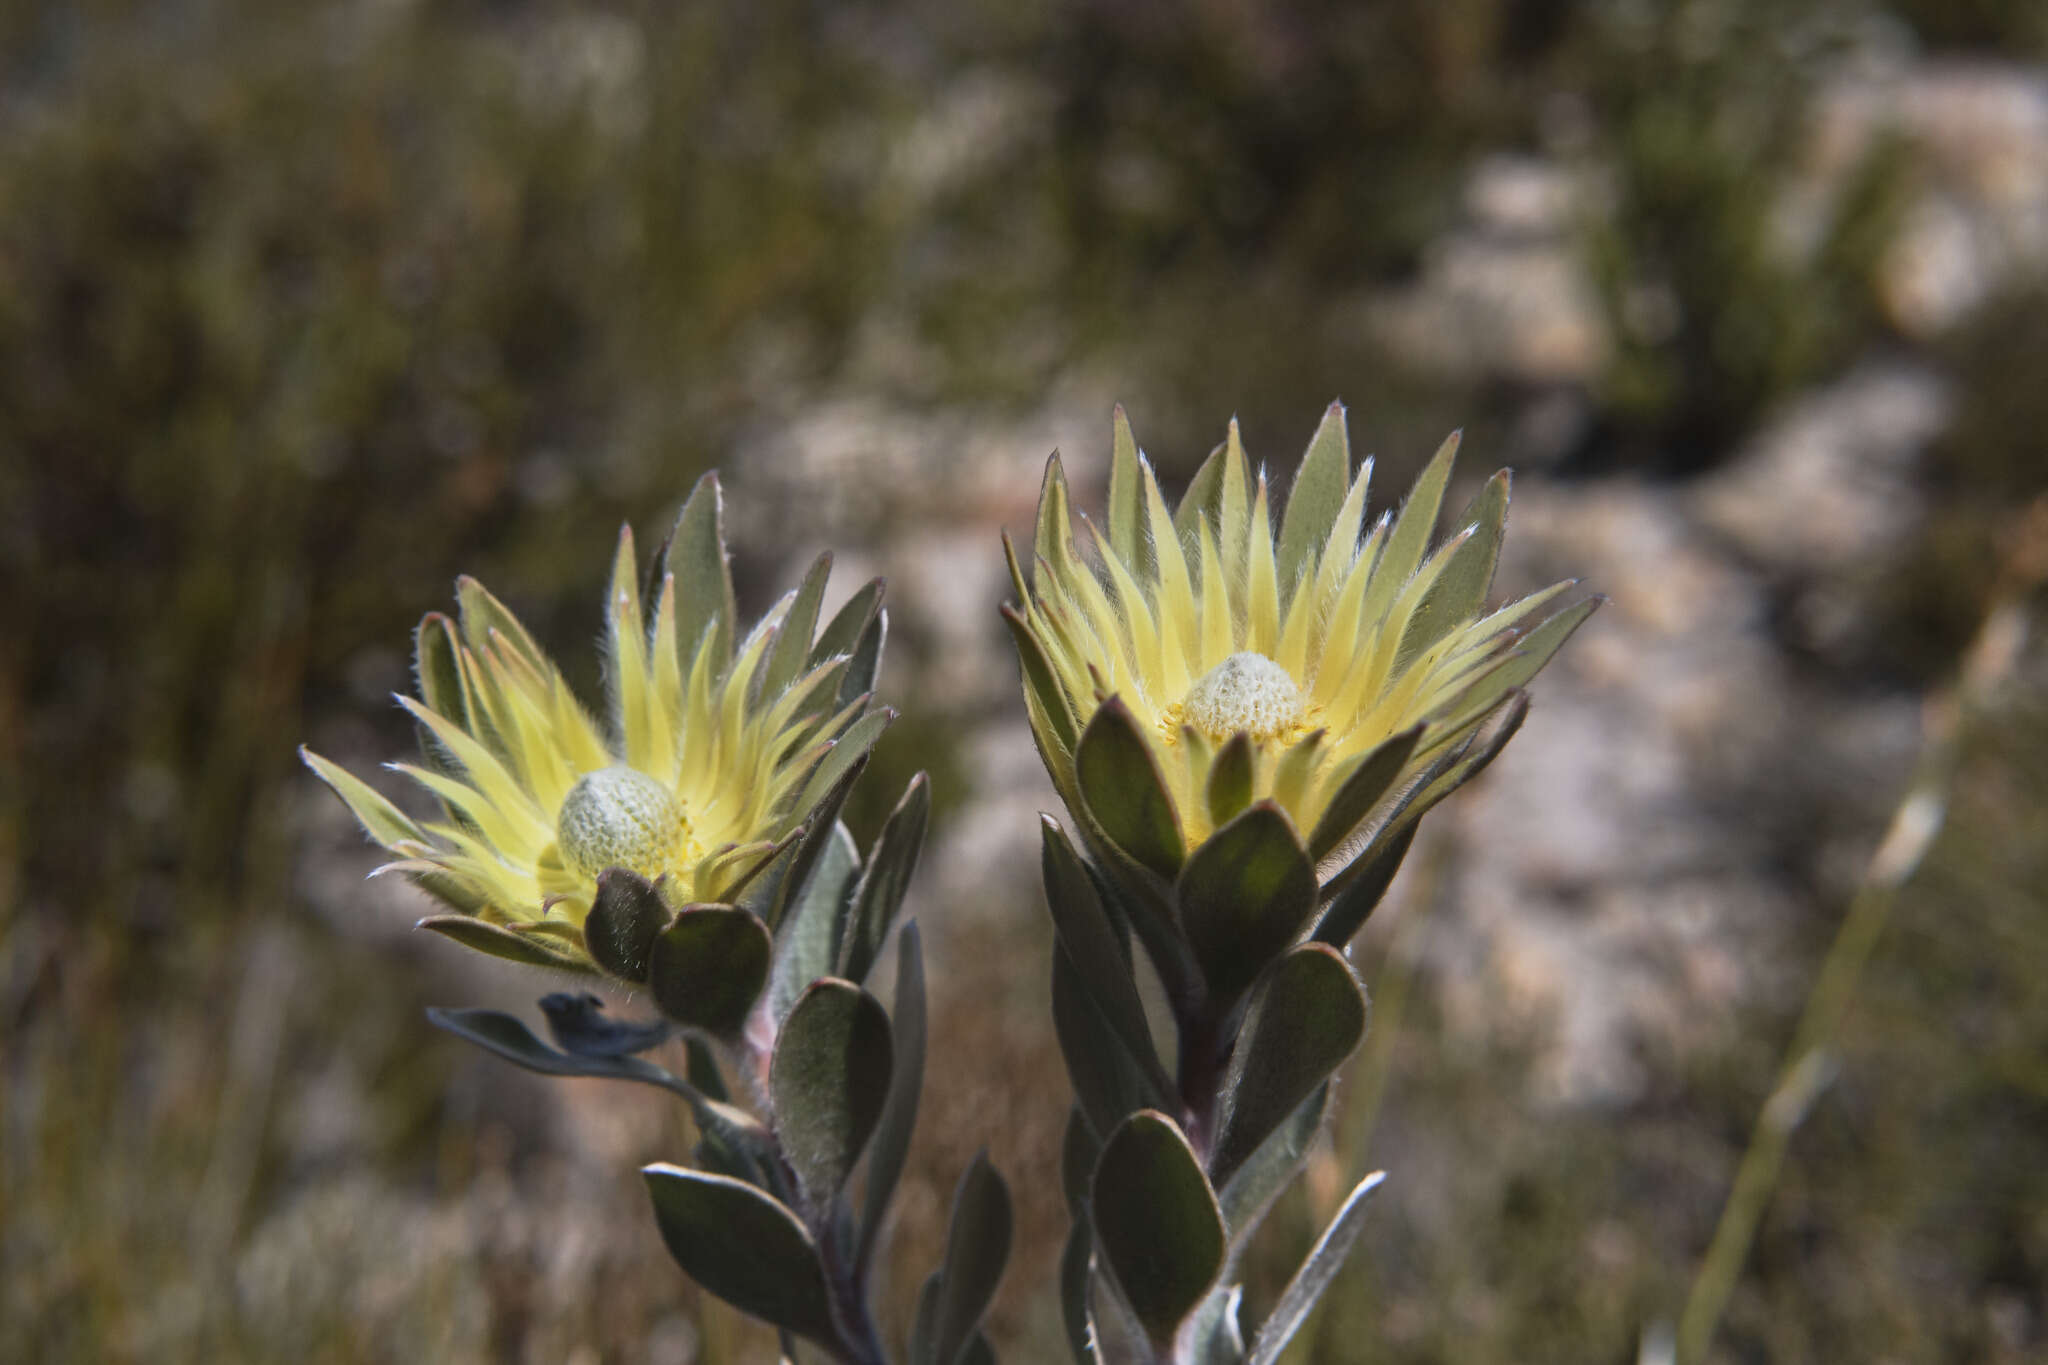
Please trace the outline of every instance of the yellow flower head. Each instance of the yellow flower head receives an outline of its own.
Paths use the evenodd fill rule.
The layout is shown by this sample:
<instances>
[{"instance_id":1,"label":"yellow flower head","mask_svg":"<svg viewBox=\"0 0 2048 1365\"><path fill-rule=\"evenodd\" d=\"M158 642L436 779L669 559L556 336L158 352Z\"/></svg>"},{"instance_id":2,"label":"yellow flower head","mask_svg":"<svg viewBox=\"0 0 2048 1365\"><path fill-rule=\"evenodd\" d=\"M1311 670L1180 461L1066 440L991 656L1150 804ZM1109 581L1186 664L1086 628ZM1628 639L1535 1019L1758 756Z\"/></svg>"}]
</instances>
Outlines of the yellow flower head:
<instances>
[{"instance_id":1,"label":"yellow flower head","mask_svg":"<svg viewBox=\"0 0 2048 1365\"><path fill-rule=\"evenodd\" d=\"M1249 465L1233 421L1226 441L1199 470L1177 509L1169 507L1119 408L1106 524L1088 524L1088 557L1074 543L1067 485L1057 455L1045 475L1028 576L1011 546L1010 564L1020 608L1006 611L1023 661L1031 724L1056 785L1093 837L1170 879L1186 857L1248 806L1266 801L1287 815L1326 888L1372 844L1407 824L1497 750L1521 715L1524 685L1598 603L1595 598L1557 609L1570 581L1485 613L1509 497L1505 470L1488 481L1442 543L1430 546L1459 438L1445 442L1398 513L1366 520L1371 461L1352 474L1343 409L1332 404L1276 517L1264 472ZM1166 804L1146 813L1148 784L1129 782L1131 733L1140 739Z\"/></svg>"},{"instance_id":2,"label":"yellow flower head","mask_svg":"<svg viewBox=\"0 0 2048 1365\"><path fill-rule=\"evenodd\" d=\"M669 904L733 902L834 796L887 722L887 713L864 714L885 628L878 581L861 590L814 639L830 560L822 555L803 580L738 643L715 476L707 475L687 502L643 599L631 528L622 529L604 618L609 721L601 727L572 694L557 668L507 609L472 579L458 581L458 619L429 613L415 636L419 697L397 699L420 725L424 763L392 765L438 797L444 818L417 823L338 765L302 749L305 760L344 800L373 839L398 856L381 870L408 874L463 915L426 922L476 947L548 965L586 966L581 927L596 899L599 874L616 867L659 882Z\"/></svg>"}]
</instances>

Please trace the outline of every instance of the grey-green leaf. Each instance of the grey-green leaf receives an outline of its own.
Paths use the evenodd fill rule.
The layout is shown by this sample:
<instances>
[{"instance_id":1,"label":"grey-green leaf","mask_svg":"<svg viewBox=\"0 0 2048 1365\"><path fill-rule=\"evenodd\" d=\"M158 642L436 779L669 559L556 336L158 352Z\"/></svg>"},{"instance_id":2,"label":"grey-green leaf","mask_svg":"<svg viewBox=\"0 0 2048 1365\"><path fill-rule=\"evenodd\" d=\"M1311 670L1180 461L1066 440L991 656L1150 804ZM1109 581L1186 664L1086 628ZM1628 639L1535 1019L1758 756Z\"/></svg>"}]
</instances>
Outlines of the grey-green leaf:
<instances>
[{"instance_id":1,"label":"grey-green leaf","mask_svg":"<svg viewBox=\"0 0 2048 1365\"><path fill-rule=\"evenodd\" d=\"M672 915L655 884L624 867L614 867L599 873L594 901L582 927L586 948L599 966L613 975L635 984L646 981L653 942Z\"/></svg>"},{"instance_id":2,"label":"grey-green leaf","mask_svg":"<svg viewBox=\"0 0 2048 1365\"><path fill-rule=\"evenodd\" d=\"M1113 450L1109 491L1108 532L1110 547L1140 583L1147 581L1155 574L1151 548L1139 451L1124 409L1119 403L1113 413Z\"/></svg>"},{"instance_id":3,"label":"grey-green leaf","mask_svg":"<svg viewBox=\"0 0 2048 1365\"><path fill-rule=\"evenodd\" d=\"M1396 652L1394 668L1401 670L1456 627L1476 618L1486 599L1498 559L1510 494L1508 471L1502 470L1489 479L1464 513L1459 525L1473 527L1473 533L1448 551L1451 557L1417 606L1404 631Z\"/></svg>"},{"instance_id":4,"label":"grey-green leaf","mask_svg":"<svg viewBox=\"0 0 2048 1365\"><path fill-rule=\"evenodd\" d=\"M471 723L463 692L460 669L456 653L455 624L440 612L430 612L423 617L415 633L414 670L420 697L430 709L466 727Z\"/></svg>"},{"instance_id":5,"label":"grey-green leaf","mask_svg":"<svg viewBox=\"0 0 2048 1365\"><path fill-rule=\"evenodd\" d=\"M1243 1292L1242 1284L1221 1283L1217 1285L1200 1304L1183 1334L1189 1365L1243 1365L1244 1351L1239 1316Z\"/></svg>"},{"instance_id":6,"label":"grey-green leaf","mask_svg":"<svg viewBox=\"0 0 2048 1365\"><path fill-rule=\"evenodd\" d=\"M1364 990L1342 955L1324 943L1309 943L1295 949L1270 966L1254 988L1221 1091L1216 1142L1209 1162L1212 1177L1223 1184L1353 1051L1366 1029L1367 1005Z\"/></svg>"},{"instance_id":7,"label":"grey-green leaf","mask_svg":"<svg viewBox=\"0 0 2048 1365\"><path fill-rule=\"evenodd\" d=\"M1063 1322L1070 1350L1077 1365L1102 1365L1091 1299L1094 1245L1091 1225L1084 1209L1075 1211L1072 1225L1062 1253L1059 1269L1059 1289Z\"/></svg>"},{"instance_id":8,"label":"grey-green leaf","mask_svg":"<svg viewBox=\"0 0 2048 1365\"><path fill-rule=\"evenodd\" d=\"M484 1009L430 1009L426 1012L432 1024L523 1068L542 1074L628 1080L668 1089L688 1102L701 1128L737 1150L754 1151L762 1149L767 1137L765 1130L747 1114L681 1080L660 1066L632 1056L598 1056L571 1054L548 1047L519 1019L501 1012Z\"/></svg>"},{"instance_id":9,"label":"grey-green leaf","mask_svg":"<svg viewBox=\"0 0 2048 1365\"><path fill-rule=\"evenodd\" d=\"M1063 1194L1070 1215L1085 1218L1094 1168L1100 1154L1100 1144L1078 1105L1070 1110L1068 1122L1063 1133L1060 1168Z\"/></svg>"},{"instance_id":10,"label":"grey-green leaf","mask_svg":"<svg viewBox=\"0 0 2048 1365\"><path fill-rule=\"evenodd\" d=\"M1160 1094L1171 1094L1173 1087L1158 1056L1134 979L1128 948L1113 924L1081 860L1057 822L1042 815L1042 880L1058 938L1080 985L1132 1061L1146 1074Z\"/></svg>"},{"instance_id":11,"label":"grey-green leaf","mask_svg":"<svg viewBox=\"0 0 2048 1365\"><path fill-rule=\"evenodd\" d=\"M852 654L858 642L878 613L885 588L885 580L878 577L865 584L848 599L818 634L808 660L810 666L815 667L834 657Z\"/></svg>"},{"instance_id":12,"label":"grey-green leaf","mask_svg":"<svg viewBox=\"0 0 2048 1365\"><path fill-rule=\"evenodd\" d=\"M864 714L838 738L810 775L797 804L798 812L817 810L834 794L840 783L854 772L858 764L864 763L873 745L894 718L894 711L885 708ZM843 800L844 791L840 789L836 794Z\"/></svg>"},{"instance_id":13,"label":"grey-green leaf","mask_svg":"<svg viewBox=\"0 0 2048 1365\"><path fill-rule=\"evenodd\" d=\"M1276 1365L1283 1350L1338 1274L1358 1236L1367 1202L1384 1181L1385 1172L1375 1172L1355 1187L1306 1258L1255 1337L1244 1365Z\"/></svg>"},{"instance_id":14,"label":"grey-green leaf","mask_svg":"<svg viewBox=\"0 0 2048 1365\"><path fill-rule=\"evenodd\" d=\"M1110 1133L1126 1116L1141 1109L1172 1103L1172 1090L1157 1085L1095 1003L1064 946L1055 943L1052 976L1052 1001L1055 1032L1077 1101L1097 1135Z\"/></svg>"},{"instance_id":15,"label":"grey-green leaf","mask_svg":"<svg viewBox=\"0 0 2048 1365\"><path fill-rule=\"evenodd\" d=\"M1156 1347L1170 1341L1184 1319L1196 1309L1219 1276L1225 1259L1225 1233L1218 1205L1193 1150L1177 1125L1163 1113L1148 1111L1131 1115L1107 1140L1093 1181L1092 1218L1099 1249L1135 1315Z\"/></svg>"},{"instance_id":16,"label":"grey-green leaf","mask_svg":"<svg viewBox=\"0 0 2048 1365\"><path fill-rule=\"evenodd\" d=\"M687 499L658 558L665 573L674 576L678 653L685 678L707 629L717 632L709 659L721 674L730 661L737 610L722 529L722 494L715 471L702 476Z\"/></svg>"},{"instance_id":17,"label":"grey-green leaf","mask_svg":"<svg viewBox=\"0 0 2048 1365\"><path fill-rule=\"evenodd\" d=\"M1420 723L1385 740L1363 757L1340 785L1307 840L1311 858L1320 861L1345 842L1393 786L1402 773L1427 728Z\"/></svg>"},{"instance_id":18,"label":"grey-green leaf","mask_svg":"<svg viewBox=\"0 0 2048 1365\"><path fill-rule=\"evenodd\" d=\"M595 970L589 963L556 950L538 938L525 936L466 915L436 915L421 919L415 927L435 932L475 950L513 962L595 976Z\"/></svg>"},{"instance_id":19,"label":"grey-green leaf","mask_svg":"<svg viewBox=\"0 0 2048 1365\"><path fill-rule=\"evenodd\" d=\"M764 704L771 704L799 676L809 671L809 659L820 606L832 563L832 554L827 551L820 554L807 571L781 624L761 674L760 696Z\"/></svg>"},{"instance_id":20,"label":"grey-green leaf","mask_svg":"<svg viewBox=\"0 0 2048 1365\"><path fill-rule=\"evenodd\" d=\"M862 696L871 694L878 674L887 634L888 616L886 610L878 610L866 625L850 651L845 674L840 684L837 699L840 706L849 705Z\"/></svg>"},{"instance_id":21,"label":"grey-green leaf","mask_svg":"<svg viewBox=\"0 0 2048 1365\"><path fill-rule=\"evenodd\" d=\"M1174 521L1176 532L1185 542L1205 517L1213 523L1220 521L1225 479L1229 473L1228 446L1226 442L1215 447L1197 470L1187 487L1175 512Z\"/></svg>"},{"instance_id":22,"label":"grey-green leaf","mask_svg":"<svg viewBox=\"0 0 2048 1365\"><path fill-rule=\"evenodd\" d=\"M930 789L926 775L921 771L912 778L904 794L883 825L853 893L849 917L840 942L836 974L857 983L865 981L899 911L918 860L927 829L930 809Z\"/></svg>"},{"instance_id":23,"label":"grey-green leaf","mask_svg":"<svg viewBox=\"0 0 2048 1365\"><path fill-rule=\"evenodd\" d=\"M905 1164L917 1118L926 1056L927 1016L921 941L916 922L906 922L898 938L898 957L892 1026L893 1060L887 1096L872 1139L856 1263L859 1272L865 1274L872 1261L889 1205Z\"/></svg>"},{"instance_id":24,"label":"grey-green leaf","mask_svg":"<svg viewBox=\"0 0 2048 1365\"><path fill-rule=\"evenodd\" d=\"M675 1261L704 1289L749 1314L822 1343L835 1343L837 1335L817 1247L802 1223L791 1210L755 1187L728 1177L662 1164L643 1167L661 1235Z\"/></svg>"},{"instance_id":25,"label":"grey-green leaf","mask_svg":"<svg viewBox=\"0 0 2048 1365\"><path fill-rule=\"evenodd\" d=\"M1242 812L1253 798L1255 769L1253 746L1248 733L1241 731L1233 735L1216 753L1211 763L1205 795L1211 827L1219 829Z\"/></svg>"},{"instance_id":26,"label":"grey-green leaf","mask_svg":"<svg viewBox=\"0 0 2048 1365\"><path fill-rule=\"evenodd\" d=\"M857 849L845 826L836 820L775 930L775 958L771 972L769 1007L773 1019L780 1021L812 982L834 974L838 945L859 865Z\"/></svg>"},{"instance_id":27,"label":"grey-green leaf","mask_svg":"<svg viewBox=\"0 0 2048 1365\"><path fill-rule=\"evenodd\" d=\"M845 1184L875 1128L888 1097L893 1066L893 1044L888 1016L877 999L853 983L828 977L813 984L798 1001L781 1027L770 1064L769 1086L774 1108L776 1136L797 1176L807 1205L814 1211L824 1211Z\"/></svg>"},{"instance_id":28,"label":"grey-green leaf","mask_svg":"<svg viewBox=\"0 0 2048 1365\"><path fill-rule=\"evenodd\" d=\"M999 610L1010 631L1019 656L1021 673L1031 698L1052 728L1054 738L1066 755L1071 755L1078 741L1078 725L1070 702L1054 674L1043 645L1022 613L1007 604Z\"/></svg>"},{"instance_id":29,"label":"grey-green leaf","mask_svg":"<svg viewBox=\"0 0 2048 1365\"><path fill-rule=\"evenodd\" d=\"M1455 432L1445 440L1417 480L1396 519L1375 572L1375 585L1395 593L1410 579L1422 563L1440 514L1442 501L1463 432Z\"/></svg>"},{"instance_id":30,"label":"grey-green leaf","mask_svg":"<svg viewBox=\"0 0 2048 1365\"><path fill-rule=\"evenodd\" d=\"M1312 936L1316 939L1343 949L1382 900L1399 870L1412 843L1418 826L1411 822L1394 831L1364 855L1367 861L1330 903Z\"/></svg>"},{"instance_id":31,"label":"grey-green leaf","mask_svg":"<svg viewBox=\"0 0 2048 1365\"><path fill-rule=\"evenodd\" d=\"M1215 1004L1234 1000L1260 971L1298 936L1315 908L1317 893L1316 873L1288 818L1275 803L1261 801L1214 834L1189 857L1176 886L1183 926Z\"/></svg>"},{"instance_id":32,"label":"grey-green leaf","mask_svg":"<svg viewBox=\"0 0 2048 1365\"><path fill-rule=\"evenodd\" d=\"M1095 824L1125 857L1170 880L1180 869L1184 853L1179 821L1159 767L1133 716L1118 697L1101 705L1083 733L1076 751L1076 776L1080 793Z\"/></svg>"},{"instance_id":33,"label":"grey-green leaf","mask_svg":"<svg viewBox=\"0 0 2048 1365\"><path fill-rule=\"evenodd\" d=\"M1317 557L1335 524L1350 486L1350 456L1345 411L1340 401L1331 403L1310 442L1290 488L1283 517L1278 552L1279 581L1285 606L1302 574L1314 571Z\"/></svg>"},{"instance_id":34,"label":"grey-green leaf","mask_svg":"<svg viewBox=\"0 0 2048 1365\"><path fill-rule=\"evenodd\" d=\"M717 1037L737 1037L766 983L773 951L768 928L753 914L731 906L693 905L684 907L654 941L649 957L648 986L657 1006L674 1021Z\"/></svg>"},{"instance_id":35,"label":"grey-green leaf","mask_svg":"<svg viewBox=\"0 0 2048 1365\"><path fill-rule=\"evenodd\" d=\"M966 1357L997 1290L1009 1256L1013 1233L1013 1214L1007 1186L983 1153L978 1153L965 1171L955 1192L932 1340L932 1365L959 1365Z\"/></svg>"},{"instance_id":36,"label":"grey-green leaf","mask_svg":"<svg viewBox=\"0 0 2048 1365\"><path fill-rule=\"evenodd\" d=\"M1300 1169L1326 1116L1330 1086L1320 1086L1245 1160L1219 1190L1219 1200L1233 1246L1242 1247L1279 1196Z\"/></svg>"}]
</instances>

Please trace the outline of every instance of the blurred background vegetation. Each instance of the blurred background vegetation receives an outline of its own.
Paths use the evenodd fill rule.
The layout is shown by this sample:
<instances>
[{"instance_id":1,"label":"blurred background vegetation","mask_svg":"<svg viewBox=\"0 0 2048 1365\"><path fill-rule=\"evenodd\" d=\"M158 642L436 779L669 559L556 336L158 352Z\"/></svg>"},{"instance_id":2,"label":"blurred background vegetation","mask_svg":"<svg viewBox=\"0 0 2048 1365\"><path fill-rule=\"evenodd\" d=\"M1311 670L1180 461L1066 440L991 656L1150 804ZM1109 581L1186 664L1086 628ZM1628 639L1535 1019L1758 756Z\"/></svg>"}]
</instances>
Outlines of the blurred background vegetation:
<instances>
[{"instance_id":1,"label":"blurred background vegetation","mask_svg":"<svg viewBox=\"0 0 2048 1365\"><path fill-rule=\"evenodd\" d=\"M427 1030L423 1003L522 1003L535 984L406 939L361 850L294 760L296 743L370 761L403 749L408 629L466 571L503 591L587 688L598 578L617 522L650 533L713 463L743 487L809 413L893 412L932 481L983 478L932 431L997 431L1028 466L1051 445L1049 410L1122 397L1167 476L1183 479L1234 412L1269 452L1293 452L1336 394L1400 473L1449 428L1556 485L1685 491L1725 470L1783 411L1870 365L1908 365L1941 387L1943 418L1904 476L1912 513L1882 554L1828 580L1820 629L1801 569L1749 562L1773 610L1759 627L1803 696L1904 698L1947 675L1983 613L2012 513L2048 488L2048 236L1941 256L1940 207L1974 203L1939 115L1829 141L1858 72L2021 92L2039 145L1993 167L1990 201L2048 216L2048 10L2027 0L1657 3L1539 0L671 5L401 0L0 0L0 1357L27 1362L758 1360L763 1336L695 1295L659 1252L632 1169L684 1140L659 1100L534 1083ZM1761 978L1621 1102L1533 1105L1520 1081L1537 1041L1446 1047L1437 979L1405 976L1402 926L1358 954L1406 1009L1376 1034L1321 1172L1276 1218L1251 1299L1269 1303L1342 1174L1384 1163L1424 1195L1390 1214L1298 1358L1332 1362L1630 1361L1645 1326L1674 1314L1854 871L1821 846L1873 844L1888 792L1871 809L1801 806L1762 855L1793 909ZM2035 682L1974 723L1953 823L1874 961L1834 1087L1801 1134L1719 1347L1722 1360L2023 1361L2048 1347L2048 708ZM899 1251L898 1300L932 1257L943 1190L985 1141L1014 1179L1049 1176L1065 1097L1042 1012L1044 939L1029 883L965 920L981 948L955 965ZM1022 717L942 690L948 638L911 618L893 644L892 699L904 708L853 816L870 827L915 766L935 770L940 843L977 794L974 727ZM1033 1189L998 1330L1013 1359L1048 1359L1056 1195ZM794 525L843 531L881 572L906 528L833 510L875 495L848 477L784 476ZM792 545L740 545L743 597L764 605ZM990 503L1021 526L1030 489Z\"/></svg>"}]
</instances>

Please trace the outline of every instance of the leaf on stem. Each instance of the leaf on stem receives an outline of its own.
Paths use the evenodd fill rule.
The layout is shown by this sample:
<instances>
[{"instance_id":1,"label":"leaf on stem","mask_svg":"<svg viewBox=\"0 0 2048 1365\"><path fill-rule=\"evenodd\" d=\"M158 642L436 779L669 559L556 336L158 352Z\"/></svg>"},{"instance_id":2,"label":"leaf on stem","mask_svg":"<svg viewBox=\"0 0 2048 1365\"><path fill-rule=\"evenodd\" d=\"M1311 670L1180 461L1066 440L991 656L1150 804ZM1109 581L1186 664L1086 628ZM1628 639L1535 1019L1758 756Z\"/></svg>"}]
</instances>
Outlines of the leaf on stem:
<instances>
[{"instance_id":1,"label":"leaf on stem","mask_svg":"<svg viewBox=\"0 0 2048 1365\"><path fill-rule=\"evenodd\" d=\"M1226 1253L1225 1230L1213 1192L1192 1149L1178 1126L1162 1112L1142 1111L1127 1118L1106 1141L1092 1184L1091 1212L1099 1248L1134 1314L1157 1349L1173 1339L1182 1322L1198 1307L1221 1271Z\"/></svg>"},{"instance_id":2,"label":"leaf on stem","mask_svg":"<svg viewBox=\"0 0 2048 1365\"><path fill-rule=\"evenodd\" d=\"M1348 1057L1365 1032L1368 1011L1365 993L1348 962L1327 944L1309 943L1291 951L1271 965L1254 988L1221 1091L1217 1136L1210 1163L1212 1178L1224 1184L1259 1147Z\"/></svg>"},{"instance_id":3,"label":"leaf on stem","mask_svg":"<svg viewBox=\"0 0 2048 1365\"><path fill-rule=\"evenodd\" d=\"M1255 1337L1244 1365L1276 1365L1282 1352L1339 1272L1358 1236L1368 1200L1385 1180L1385 1172L1374 1172L1354 1188L1306 1258Z\"/></svg>"},{"instance_id":4,"label":"leaf on stem","mask_svg":"<svg viewBox=\"0 0 2048 1365\"><path fill-rule=\"evenodd\" d=\"M675 1022L720 1038L736 1038L766 983L773 948L767 927L752 913L732 906L692 905L683 907L654 941L649 957L649 990L659 1008Z\"/></svg>"},{"instance_id":5,"label":"leaf on stem","mask_svg":"<svg viewBox=\"0 0 2048 1365\"><path fill-rule=\"evenodd\" d=\"M799 1182L806 1203L814 1212L826 1209L845 1184L875 1128L889 1094L894 1055L887 1012L873 996L850 982L827 977L813 984L792 1008L778 1035L770 1065L769 1088L774 1108L776 1136Z\"/></svg>"},{"instance_id":6,"label":"leaf on stem","mask_svg":"<svg viewBox=\"0 0 2048 1365\"><path fill-rule=\"evenodd\" d=\"M817 1246L799 1218L789 1208L749 1184L731 1178L661 1163L643 1168L661 1235L675 1261L704 1289L748 1314L830 1346L838 1339Z\"/></svg>"}]
</instances>

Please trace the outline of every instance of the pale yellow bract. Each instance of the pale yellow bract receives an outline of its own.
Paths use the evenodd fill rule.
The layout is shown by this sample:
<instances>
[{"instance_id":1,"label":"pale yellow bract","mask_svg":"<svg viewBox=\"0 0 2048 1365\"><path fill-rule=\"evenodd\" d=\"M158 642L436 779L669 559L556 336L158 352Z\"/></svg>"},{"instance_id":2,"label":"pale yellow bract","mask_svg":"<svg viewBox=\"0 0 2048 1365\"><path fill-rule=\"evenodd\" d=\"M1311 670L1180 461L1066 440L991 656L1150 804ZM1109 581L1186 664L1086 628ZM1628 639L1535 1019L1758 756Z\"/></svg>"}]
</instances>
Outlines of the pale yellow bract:
<instances>
[{"instance_id":1,"label":"pale yellow bract","mask_svg":"<svg viewBox=\"0 0 2048 1365\"><path fill-rule=\"evenodd\" d=\"M1253 749L1253 797L1277 801L1305 837L1374 750L1415 727L1424 727L1407 766L1418 773L1539 670L1596 602L1554 609L1573 582L1558 583L1488 614L1484 610L1509 500L1506 471L1490 479L1433 554L1430 546L1459 438L1452 436L1425 469L1400 514L1366 522L1371 460L1352 473L1342 407L1333 404L1302 463L1282 517L1277 517L1263 469L1253 470L1233 421L1226 441L1199 470L1178 508L1169 507L1119 408L1106 526L1087 522L1088 554L1075 546L1066 480L1056 455L1048 466L1028 575L1012 547L1009 561L1021 610L1010 614L1025 666L1031 720L1052 776L1072 806L1077 741L1103 703L1118 697L1148 740L1189 850L1213 833L1207 789L1220 748L1242 733Z\"/></svg>"},{"instance_id":2,"label":"pale yellow bract","mask_svg":"<svg viewBox=\"0 0 2048 1365\"><path fill-rule=\"evenodd\" d=\"M307 764L341 796L373 839L398 856L381 870L409 874L458 910L488 923L526 929L549 922L578 927L592 906L599 872L621 866L651 881L665 877L664 897L674 904L723 901L786 845L808 813L825 757L861 718L868 697L840 695L863 620L836 620L815 648L812 639L830 559L821 557L800 589L785 596L735 647L730 590L716 527L716 484L699 487L713 507L697 531L696 578L681 588L676 570L664 571L643 603L632 531L622 529L607 600L604 660L610 723L602 728L572 694L560 672L509 611L472 579L458 582L459 619L430 613L416 636L420 697L397 698L420 725L426 762L391 764L437 796L447 818L415 822L339 765L303 750ZM580 942L565 934L560 947L582 956ZM871 623L878 584L863 595Z\"/></svg>"}]
</instances>

